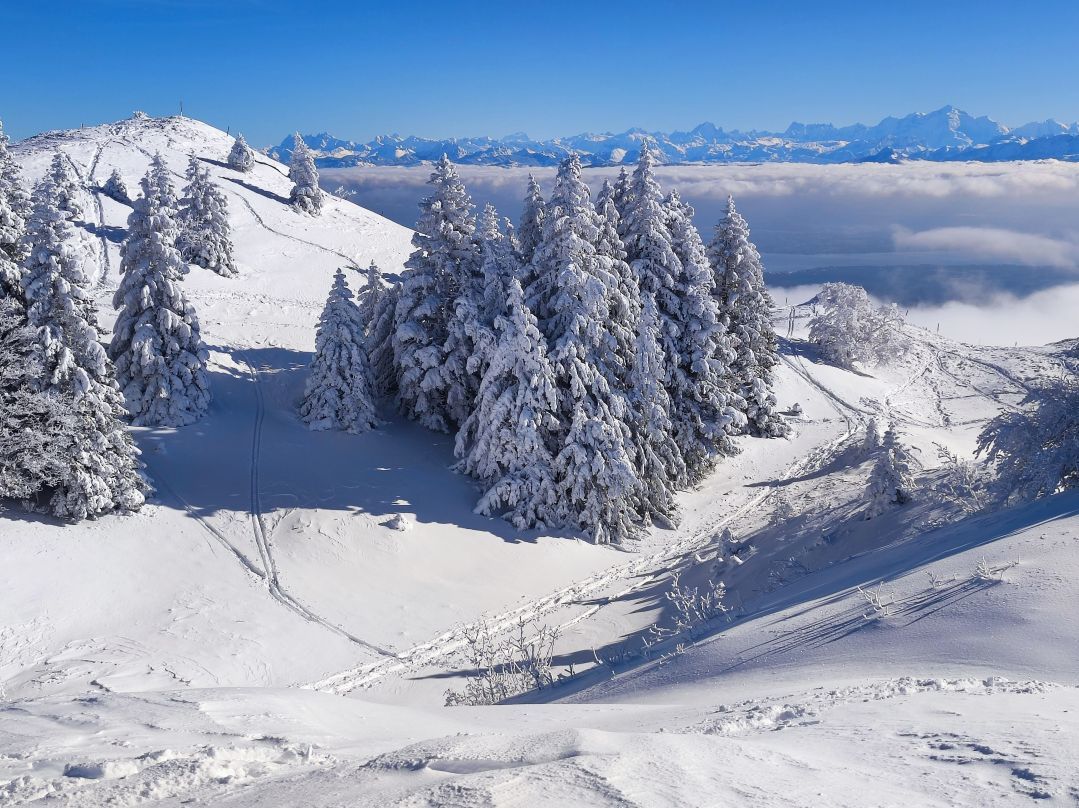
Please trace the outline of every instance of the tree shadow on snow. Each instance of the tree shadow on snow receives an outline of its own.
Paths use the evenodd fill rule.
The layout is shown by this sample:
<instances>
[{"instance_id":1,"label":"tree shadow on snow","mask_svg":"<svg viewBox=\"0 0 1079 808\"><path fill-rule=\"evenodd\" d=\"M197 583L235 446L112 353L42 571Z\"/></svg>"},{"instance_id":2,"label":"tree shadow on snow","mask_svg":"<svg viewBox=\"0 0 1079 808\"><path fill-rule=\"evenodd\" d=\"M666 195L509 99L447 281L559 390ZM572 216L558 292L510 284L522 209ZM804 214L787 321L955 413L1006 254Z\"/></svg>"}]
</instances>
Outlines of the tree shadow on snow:
<instances>
[{"instance_id":1,"label":"tree shadow on snow","mask_svg":"<svg viewBox=\"0 0 1079 808\"><path fill-rule=\"evenodd\" d=\"M799 357L815 364L830 366L866 378L875 378L873 375L857 369L842 366L830 361L822 355L819 346L807 340L778 337L779 352L783 355L791 357Z\"/></svg>"},{"instance_id":2,"label":"tree shadow on snow","mask_svg":"<svg viewBox=\"0 0 1079 808\"><path fill-rule=\"evenodd\" d=\"M480 494L470 479L453 471L453 436L435 433L395 415L387 403L381 409L386 422L380 429L358 435L337 431L311 432L298 414L312 354L278 347L259 347L247 349L217 348L226 358L211 365L210 375L214 398L207 417L182 429L139 429L137 437L151 476L160 481L159 504L185 510L202 519L230 513L246 517L256 505L252 494L257 491L257 506L265 517L296 509L334 511L371 515L382 525L401 513L418 523L451 525L494 535L507 542L535 541L535 532L522 533L506 522L471 512Z\"/></svg>"},{"instance_id":3,"label":"tree shadow on snow","mask_svg":"<svg viewBox=\"0 0 1079 808\"><path fill-rule=\"evenodd\" d=\"M266 189L261 188L252 184L236 178L227 177L226 180L264 197L285 205L289 204L289 199Z\"/></svg>"}]
</instances>

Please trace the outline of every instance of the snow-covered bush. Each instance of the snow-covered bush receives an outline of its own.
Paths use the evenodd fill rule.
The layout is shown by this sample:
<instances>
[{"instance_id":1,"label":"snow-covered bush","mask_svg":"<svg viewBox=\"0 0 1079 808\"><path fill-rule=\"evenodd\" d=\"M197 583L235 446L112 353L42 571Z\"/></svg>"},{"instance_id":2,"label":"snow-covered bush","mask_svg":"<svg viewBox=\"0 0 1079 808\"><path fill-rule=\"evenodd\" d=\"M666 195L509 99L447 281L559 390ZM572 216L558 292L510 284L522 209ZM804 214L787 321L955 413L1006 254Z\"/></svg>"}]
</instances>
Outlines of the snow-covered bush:
<instances>
[{"instance_id":1,"label":"snow-covered bush","mask_svg":"<svg viewBox=\"0 0 1079 808\"><path fill-rule=\"evenodd\" d=\"M232 254L231 229L225 196L210 178L209 171L192 155L187 172L188 184L185 188L177 218L178 234L176 244L184 260L212 270L225 277L233 277L236 273Z\"/></svg>"},{"instance_id":2,"label":"snow-covered bush","mask_svg":"<svg viewBox=\"0 0 1079 808\"><path fill-rule=\"evenodd\" d=\"M447 706L467 705L472 706L497 704L513 696L548 687L554 683L552 668L554 648L560 634L559 629L540 624L537 617L530 620L519 618L512 634L500 638L488 619L482 618L477 623L464 627L465 644L464 657L474 674L468 677L463 692L447 691L445 695Z\"/></svg>"},{"instance_id":3,"label":"snow-covered bush","mask_svg":"<svg viewBox=\"0 0 1079 808\"><path fill-rule=\"evenodd\" d=\"M646 647L674 638L685 637L694 638L713 621L721 617L728 617L729 610L725 602L727 588L723 582L713 579L708 580L702 587L689 587L681 584L681 572L675 572L672 576L670 589L664 595L673 608L673 617L670 625L654 624L649 630Z\"/></svg>"},{"instance_id":4,"label":"snow-covered bush","mask_svg":"<svg viewBox=\"0 0 1079 808\"><path fill-rule=\"evenodd\" d=\"M997 475L996 492L1003 500L1031 499L1052 494L1064 489L1079 487L1079 381L1074 374L1069 373L1058 380L1030 390L1021 409L1002 413L988 423L979 436L978 449L994 467Z\"/></svg>"},{"instance_id":5,"label":"snow-covered bush","mask_svg":"<svg viewBox=\"0 0 1079 808\"><path fill-rule=\"evenodd\" d=\"M868 365L887 364L906 350L906 341L901 331L902 317L894 305L874 307L863 287L842 283L829 283L824 285L814 302L816 310L809 322L809 339L820 346L822 354L826 359L842 367L852 368L857 364Z\"/></svg>"},{"instance_id":6,"label":"snow-covered bush","mask_svg":"<svg viewBox=\"0 0 1079 808\"><path fill-rule=\"evenodd\" d=\"M867 520L880 515L893 505L903 505L910 501L913 493L913 459L908 449L898 439L894 427L887 430L882 440L878 457L873 467L864 493L869 504L864 515Z\"/></svg>"},{"instance_id":7,"label":"snow-covered bush","mask_svg":"<svg viewBox=\"0 0 1079 808\"><path fill-rule=\"evenodd\" d=\"M873 455L880 449L881 443L881 438L878 421L875 417L871 417L866 426L866 430L862 444L862 451L867 455Z\"/></svg>"},{"instance_id":8,"label":"snow-covered bush","mask_svg":"<svg viewBox=\"0 0 1079 808\"><path fill-rule=\"evenodd\" d=\"M136 201L128 220L128 234L121 247L121 280L112 302L118 313L109 352L116 365L117 377L135 425L183 426L202 418L209 406L211 396L206 368L208 352L202 341L196 312L187 300L180 281L188 269L175 245L178 232L173 217L175 196L164 160L157 156L142 181L143 195Z\"/></svg>"},{"instance_id":9,"label":"snow-covered bush","mask_svg":"<svg viewBox=\"0 0 1079 808\"><path fill-rule=\"evenodd\" d=\"M324 196L319 187L319 175L312 154L298 133L294 136L294 145L290 163L289 178L294 184L290 197L290 203L295 210L312 215L320 215Z\"/></svg>"},{"instance_id":10,"label":"snow-covered bush","mask_svg":"<svg viewBox=\"0 0 1079 808\"><path fill-rule=\"evenodd\" d=\"M107 196L115 201L125 204L130 204L130 200L129 193L124 180L118 169L114 168L110 175L102 187L102 192Z\"/></svg>"},{"instance_id":11,"label":"snow-covered bush","mask_svg":"<svg viewBox=\"0 0 1079 808\"><path fill-rule=\"evenodd\" d=\"M984 510L990 505L989 488L992 479L985 465L961 459L941 444L936 444L938 456L941 464L935 489L945 503L949 503L964 515L970 515Z\"/></svg>"},{"instance_id":12,"label":"snow-covered bush","mask_svg":"<svg viewBox=\"0 0 1079 808\"><path fill-rule=\"evenodd\" d=\"M227 162L230 168L242 173L247 173L254 167L254 157L253 152L246 142L242 134L238 134L231 149L227 158Z\"/></svg>"},{"instance_id":13,"label":"snow-covered bush","mask_svg":"<svg viewBox=\"0 0 1079 808\"><path fill-rule=\"evenodd\" d=\"M373 400L371 375L364 343L363 324L342 270L337 269L329 295L318 324L315 354L312 360L300 414L312 430L342 429L352 433L361 433L376 427L379 422Z\"/></svg>"}]
</instances>

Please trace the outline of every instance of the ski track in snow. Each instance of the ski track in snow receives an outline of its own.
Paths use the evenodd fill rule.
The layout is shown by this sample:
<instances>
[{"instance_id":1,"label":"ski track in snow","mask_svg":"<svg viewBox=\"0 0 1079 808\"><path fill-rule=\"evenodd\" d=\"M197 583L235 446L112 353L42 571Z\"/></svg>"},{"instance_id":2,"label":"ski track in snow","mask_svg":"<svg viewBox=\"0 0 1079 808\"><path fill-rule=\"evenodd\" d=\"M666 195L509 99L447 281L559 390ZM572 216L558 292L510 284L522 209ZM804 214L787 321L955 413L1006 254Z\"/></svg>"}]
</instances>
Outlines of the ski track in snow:
<instances>
[{"instance_id":1,"label":"ski track in snow","mask_svg":"<svg viewBox=\"0 0 1079 808\"><path fill-rule=\"evenodd\" d=\"M250 517L256 545L259 551L264 572L262 576L272 597L283 605L310 622L315 623L374 653L384 657L397 658L393 652L362 639L322 617L289 594L281 584L272 549L272 542L266 533L261 506L259 483L259 475L262 433L265 411L264 399L259 372L245 354L244 362L247 366L253 382L256 402L256 409L252 431L252 442L250 462Z\"/></svg>"}]
</instances>

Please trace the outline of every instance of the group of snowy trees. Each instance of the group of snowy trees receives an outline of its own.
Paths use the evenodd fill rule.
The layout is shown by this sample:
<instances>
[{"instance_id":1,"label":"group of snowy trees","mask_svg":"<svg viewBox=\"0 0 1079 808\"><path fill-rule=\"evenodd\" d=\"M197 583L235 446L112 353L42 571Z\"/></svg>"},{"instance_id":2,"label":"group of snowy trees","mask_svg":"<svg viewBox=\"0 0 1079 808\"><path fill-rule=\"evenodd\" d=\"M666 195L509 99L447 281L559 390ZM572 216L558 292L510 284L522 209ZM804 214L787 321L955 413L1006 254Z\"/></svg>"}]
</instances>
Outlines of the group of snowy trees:
<instances>
[{"instance_id":1,"label":"group of snowy trees","mask_svg":"<svg viewBox=\"0 0 1079 808\"><path fill-rule=\"evenodd\" d=\"M210 400L206 358L195 312L185 299L180 281L189 268L180 251L187 245L191 259L223 273L233 269L224 199L193 159L183 201L178 199L162 157L156 156L141 183L142 194L134 202L121 252L121 280L113 301L119 312L109 346L103 345L86 260L73 220L82 215L82 187L68 157L58 154L30 196L0 131L0 497L19 499L62 518L80 519L114 510L138 510L150 488L127 425L183 426L204 415Z\"/></svg>"},{"instance_id":2,"label":"group of snowy trees","mask_svg":"<svg viewBox=\"0 0 1079 808\"><path fill-rule=\"evenodd\" d=\"M125 424L126 413L112 363L101 344L96 312L72 220L78 213L77 200L62 164L67 158L57 158L30 198L0 132L0 348L0 497L19 498L60 517L78 519L114 510L134 510L140 507L150 487Z\"/></svg>"},{"instance_id":3,"label":"group of snowy trees","mask_svg":"<svg viewBox=\"0 0 1079 808\"><path fill-rule=\"evenodd\" d=\"M692 224L693 211L673 192L664 196L656 179L652 153L646 148L635 171L605 185L593 203L576 155L562 162L549 200L530 179L521 223L515 230L488 205L477 219L471 199L452 164L444 157L435 167L401 283L388 288L372 268L366 287L353 303L339 274L320 323L316 356L302 412L313 427L365 428L373 423L372 399L393 394L402 412L432 429L456 434L457 469L474 477L483 487L477 512L505 517L518 527L572 528L599 542L618 542L656 520L675 521L674 492L702 480L720 456L734 451L733 434L777 436L787 433L771 391L777 348L759 256L732 201L708 247ZM357 328L362 328L362 351L357 350Z\"/></svg>"},{"instance_id":4,"label":"group of snowy trees","mask_svg":"<svg viewBox=\"0 0 1079 808\"><path fill-rule=\"evenodd\" d=\"M857 363L865 365L885 364L903 352L905 345L900 327L903 320L895 304L874 307L864 288L850 284L835 282L825 284L814 300L814 314L809 323L809 340L819 345L825 359L841 367L851 368Z\"/></svg>"}]
</instances>

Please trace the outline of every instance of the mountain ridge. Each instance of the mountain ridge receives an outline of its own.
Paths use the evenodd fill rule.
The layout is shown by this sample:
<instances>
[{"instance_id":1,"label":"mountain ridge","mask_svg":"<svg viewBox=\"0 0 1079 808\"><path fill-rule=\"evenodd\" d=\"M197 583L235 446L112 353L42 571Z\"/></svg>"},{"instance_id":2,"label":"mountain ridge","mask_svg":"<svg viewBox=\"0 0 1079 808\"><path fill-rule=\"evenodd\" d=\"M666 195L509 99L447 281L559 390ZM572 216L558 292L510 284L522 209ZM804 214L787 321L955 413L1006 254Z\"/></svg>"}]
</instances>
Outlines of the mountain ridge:
<instances>
[{"instance_id":1,"label":"mountain ridge","mask_svg":"<svg viewBox=\"0 0 1079 808\"><path fill-rule=\"evenodd\" d=\"M502 166L553 166L570 153L578 153L587 166L609 166L635 162L645 141L654 144L666 164L773 162L825 163L886 162L909 160L993 162L1026 159L1079 160L1079 123L1066 124L1050 119L1010 128L987 116L974 116L950 104L932 112L886 117L875 125L792 122L783 132L728 130L706 121L687 131L651 132L635 127L620 133L585 133L537 141L520 132L500 137L427 138L394 134L380 135L366 143L338 138L326 132L302 135L321 167L396 165L420 165L437 159L444 153L460 164ZM292 135L265 151L270 156L286 162L291 154Z\"/></svg>"}]
</instances>

